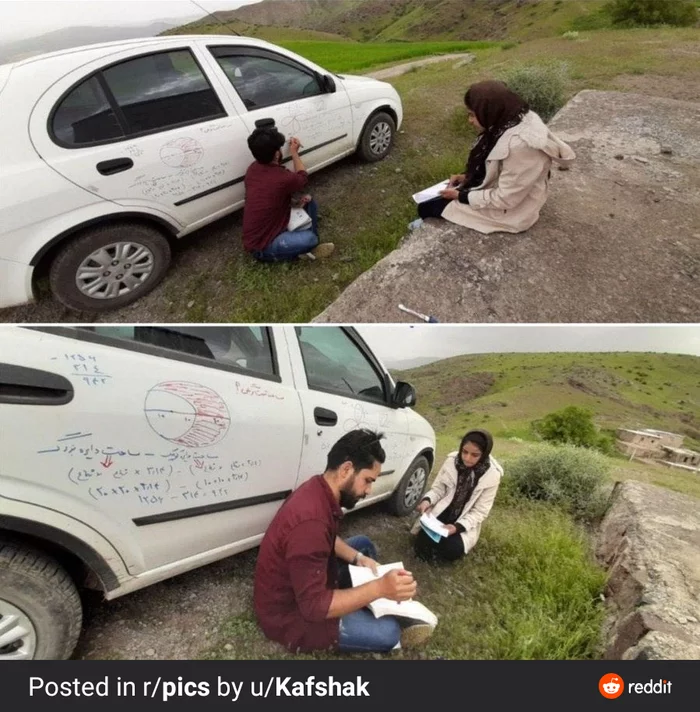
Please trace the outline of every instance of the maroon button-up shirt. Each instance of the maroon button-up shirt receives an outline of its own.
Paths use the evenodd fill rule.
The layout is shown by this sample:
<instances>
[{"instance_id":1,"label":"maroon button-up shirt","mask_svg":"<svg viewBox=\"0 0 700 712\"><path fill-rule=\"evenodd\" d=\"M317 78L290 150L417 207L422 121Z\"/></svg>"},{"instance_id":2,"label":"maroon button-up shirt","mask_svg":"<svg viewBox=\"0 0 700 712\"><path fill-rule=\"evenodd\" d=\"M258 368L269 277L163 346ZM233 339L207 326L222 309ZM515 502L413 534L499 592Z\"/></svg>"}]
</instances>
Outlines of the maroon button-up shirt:
<instances>
[{"instance_id":1,"label":"maroon button-up shirt","mask_svg":"<svg viewBox=\"0 0 700 712\"><path fill-rule=\"evenodd\" d=\"M290 650L303 652L336 648L338 642L339 618L326 618L334 591L338 585L338 568L334 550L342 509L322 475L316 475L303 484L288 497L269 526L261 544L256 565L254 588L254 608L259 624L267 637L282 644Z\"/></svg>"}]
</instances>

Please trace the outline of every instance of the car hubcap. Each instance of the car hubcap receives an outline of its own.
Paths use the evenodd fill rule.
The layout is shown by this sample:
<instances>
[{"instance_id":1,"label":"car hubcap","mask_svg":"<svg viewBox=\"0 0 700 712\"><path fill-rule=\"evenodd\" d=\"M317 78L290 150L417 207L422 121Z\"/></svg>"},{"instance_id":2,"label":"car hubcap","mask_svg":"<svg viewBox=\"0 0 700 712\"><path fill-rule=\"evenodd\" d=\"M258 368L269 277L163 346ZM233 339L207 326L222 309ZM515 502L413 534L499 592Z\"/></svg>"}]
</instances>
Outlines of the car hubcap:
<instances>
[{"instance_id":1,"label":"car hubcap","mask_svg":"<svg viewBox=\"0 0 700 712\"><path fill-rule=\"evenodd\" d=\"M404 501L406 508L411 509L417 504L418 500L422 493L427 477L427 473L423 467L418 467L411 475L407 484L404 497Z\"/></svg>"},{"instance_id":2,"label":"car hubcap","mask_svg":"<svg viewBox=\"0 0 700 712\"><path fill-rule=\"evenodd\" d=\"M29 618L18 608L6 601L0 599L0 660L14 660L33 659L36 647L36 631Z\"/></svg>"},{"instance_id":3,"label":"car hubcap","mask_svg":"<svg viewBox=\"0 0 700 712\"><path fill-rule=\"evenodd\" d=\"M81 263L76 272L76 284L80 292L94 299L112 299L129 293L148 280L153 272L155 265L154 255L148 248L138 243L120 242L104 246L91 254Z\"/></svg>"},{"instance_id":4,"label":"car hubcap","mask_svg":"<svg viewBox=\"0 0 700 712\"><path fill-rule=\"evenodd\" d=\"M392 136L392 131L390 126L385 122L379 122L373 129L370 136L370 149L375 154L382 154L389 148Z\"/></svg>"}]
</instances>

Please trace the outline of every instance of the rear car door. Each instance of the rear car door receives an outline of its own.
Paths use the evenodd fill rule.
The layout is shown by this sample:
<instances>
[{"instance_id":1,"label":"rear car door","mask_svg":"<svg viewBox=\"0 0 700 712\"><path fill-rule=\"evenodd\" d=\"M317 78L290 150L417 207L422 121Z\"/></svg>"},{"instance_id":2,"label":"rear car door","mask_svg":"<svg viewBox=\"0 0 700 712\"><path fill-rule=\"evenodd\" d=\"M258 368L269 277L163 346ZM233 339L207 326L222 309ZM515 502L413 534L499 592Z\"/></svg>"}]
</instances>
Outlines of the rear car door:
<instances>
[{"instance_id":1,"label":"rear car door","mask_svg":"<svg viewBox=\"0 0 700 712\"><path fill-rule=\"evenodd\" d=\"M184 41L180 44L146 52L142 49L118 52L67 74L45 93L32 111L29 128L34 146L46 163L70 181L103 198L127 207L157 210L186 228L193 229L242 205L244 196L243 177L252 159L246 145L248 131L216 77L209 76L194 48Z\"/></svg>"},{"instance_id":2,"label":"rear car door","mask_svg":"<svg viewBox=\"0 0 700 712\"><path fill-rule=\"evenodd\" d=\"M44 338L31 340L31 350L2 345L2 362L17 366L26 363L68 380L74 392L72 400L58 409L31 405L12 406L12 418L3 418L1 474L10 481L21 480L33 493L38 505L60 507L100 530L100 521L118 528L142 554L141 570L152 570L205 554L239 543L241 549L263 533L287 494L294 488L301 454L303 421L285 349L279 349L272 329L261 327L202 327L100 326L40 330Z\"/></svg>"},{"instance_id":3,"label":"rear car door","mask_svg":"<svg viewBox=\"0 0 700 712\"><path fill-rule=\"evenodd\" d=\"M299 393L303 408L305 432L298 484L308 478L325 470L328 452L336 441L346 433L359 428L367 428L383 433L386 437L380 442L387 456L370 497L378 496L391 491L403 474L403 467L409 438L408 415L406 409L390 407L390 384L379 363L356 331L350 328L318 326L295 326L296 354L290 346L290 356L294 364L299 363L305 382L299 382Z\"/></svg>"}]
</instances>

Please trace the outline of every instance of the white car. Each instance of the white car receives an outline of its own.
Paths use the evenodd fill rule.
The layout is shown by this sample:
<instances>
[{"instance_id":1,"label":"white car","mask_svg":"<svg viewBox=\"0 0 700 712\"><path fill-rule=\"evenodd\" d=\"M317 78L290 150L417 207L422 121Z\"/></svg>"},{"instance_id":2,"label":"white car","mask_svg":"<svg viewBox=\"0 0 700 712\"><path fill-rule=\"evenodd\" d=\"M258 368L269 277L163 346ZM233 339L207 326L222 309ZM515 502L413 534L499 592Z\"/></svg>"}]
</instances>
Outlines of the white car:
<instances>
[{"instance_id":1,"label":"white car","mask_svg":"<svg viewBox=\"0 0 700 712\"><path fill-rule=\"evenodd\" d=\"M97 312L120 308L143 296L160 282L168 269L172 242L244 206L244 174L252 159L246 140L256 126L273 123L287 137L299 137L305 165L311 173L354 153L371 162L386 157L404 117L400 97L390 84L363 77L332 74L312 62L268 42L245 37L205 35L138 39L71 49L0 66L0 308L32 302L35 277L48 274L53 296L72 309Z\"/></svg>"},{"instance_id":2,"label":"white car","mask_svg":"<svg viewBox=\"0 0 700 712\"><path fill-rule=\"evenodd\" d=\"M423 495L435 457L435 431L412 407L417 397L411 384L395 381L354 328L323 326L135 326L23 327L11 325L0 331L0 659L63 659L71 656L81 629L80 588L100 590L109 600L258 545L284 498L308 478L325 470L329 449L345 433L364 426L384 433L386 460L369 497L357 504L356 510L386 500L393 514L408 515Z\"/></svg>"}]
</instances>

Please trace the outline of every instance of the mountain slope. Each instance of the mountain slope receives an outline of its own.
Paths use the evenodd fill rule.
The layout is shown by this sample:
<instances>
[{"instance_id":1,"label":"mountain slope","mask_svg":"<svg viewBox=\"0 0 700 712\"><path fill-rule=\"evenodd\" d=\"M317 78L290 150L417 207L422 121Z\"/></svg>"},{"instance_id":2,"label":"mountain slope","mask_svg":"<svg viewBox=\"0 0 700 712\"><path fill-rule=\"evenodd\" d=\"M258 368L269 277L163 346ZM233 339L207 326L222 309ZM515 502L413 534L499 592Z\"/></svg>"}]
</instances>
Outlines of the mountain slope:
<instances>
[{"instance_id":1,"label":"mountain slope","mask_svg":"<svg viewBox=\"0 0 700 712\"><path fill-rule=\"evenodd\" d=\"M587 407L595 413L595 421L600 428L611 430L621 427L651 427L685 434L688 447L700 448L700 357L662 354L565 354L498 354L456 357L408 371L394 373L395 378L412 382L418 393L417 410L431 421L437 431L458 438L467 428L484 426L498 436L533 438L530 422L569 405Z\"/></svg>"}]
</instances>

